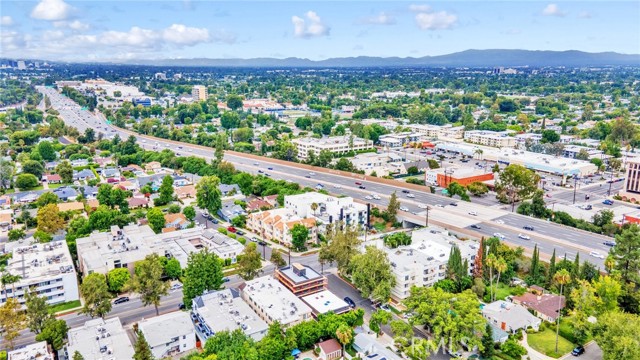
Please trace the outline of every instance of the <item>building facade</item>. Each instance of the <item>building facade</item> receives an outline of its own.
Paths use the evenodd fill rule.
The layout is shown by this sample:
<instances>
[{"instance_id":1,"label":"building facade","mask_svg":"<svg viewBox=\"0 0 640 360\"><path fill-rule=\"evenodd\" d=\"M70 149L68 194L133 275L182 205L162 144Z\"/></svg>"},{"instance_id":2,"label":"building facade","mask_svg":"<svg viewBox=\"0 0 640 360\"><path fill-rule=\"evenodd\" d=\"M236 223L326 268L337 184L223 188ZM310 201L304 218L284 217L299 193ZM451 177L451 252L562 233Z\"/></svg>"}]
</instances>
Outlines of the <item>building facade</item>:
<instances>
[{"instance_id":1,"label":"building facade","mask_svg":"<svg viewBox=\"0 0 640 360\"><path fill-rule=\"evenodd\" d=\"M196 101L202 101L207 100L208 97L207 90L206 86L200 85L194 85L192 89L192 98Z\"/></svg>"},{"instance_id":2,"label":"building facade","mask_svg":"<svg viewBox=\"0 0 640 360\"><path fill-rule=\"evenodd\" d=\"M620 190L619 195L624 200L630 201L635 203L640 202L640 160L636 159L631 159L627 161L626 168L626 174L624 182L624 186L622 190Z\"/></svg>"},{"instance_id":3,"label":"building facade","mask_svg":"<svg viewBox=\"0 0 640 360\"><path fill-rule=\"evenodd\" d=\"M464 140L471 143L478 144L491 147L497 147L499 148L508 147L510 148L515 147L516 143L516 138L509 135L511 133L507 131L501 132L479 130L473 130L471 131L466 131L464 134Z\"/></svg>"},{"instance_id":4,"label":"building facade","mask_svg":"<svg viewBox=\"0 0 640 360\"><path fill-rule=\"evenodd\" d=\"M185 312L178 311L165 314L148 319L144 319L138 323L138 329L143 333L153 355L157 359L175 356L177 354L195 349L196 345L196 339L195 330L189 314Z\"/></svg>"},{"instance_id":5,"label":"building facade","mask_svg":"<svg viewBox=\"0 0 640 360\"><path fill-rule=\"evenodd\" d=\"M302 194L285 196L284 201L284 207L291 210L297 215L301 217L314 217L320 223L324 225L331 224L340 221L347 225L354 226L363 226L368 223L368 209L367 205L355 202L353 198L349 197L340 198L316 192L309 192Z\"/></svg>"},{"instance_id":6,"label":"building facade","mask_svg":"<svg viewBox=\"0 0 640 360\"><path fill-rule=\"evenodd\" d=\"M344 136L339 136L327 137L319 139L310 137L298 138L291 140L296 145L298 157L300 159L305 160L309 157L309 152L313 151L317 155L324 150L331 152L333 154L344 154L351 151L357 152L374 148L372 141L353 136L348 135Z\"/></svg>"},{"instance_id":7,"label":"building facade","mask_svg":"<svg viewBox=\"0 0 640 360\"><path fill-rule=\"evenodd\" d=\"M310 267L298 263L294 263L290 265L276 269L274 276L290 291L295 295L299 297L319 292L325 290L328 282L326 277L318 273Z\"/></svg>"},{"instance_id":8,"label":"building facade","mask_svg":"<svg viewBox=\"0 0 640 360\"><path fill-rule=\"evenodd\" d=\"M318 239L318 233L315 219L310 217L301 217L297 215L290 209L284 208L269 210L249 214L246 223L246 227L253 232L260 235L262 238L274 241L287 246L292 246L292 236L291 231L297 223L306 227L309 231L308 243L317 243Z\"/></svg>"}]
</instances>

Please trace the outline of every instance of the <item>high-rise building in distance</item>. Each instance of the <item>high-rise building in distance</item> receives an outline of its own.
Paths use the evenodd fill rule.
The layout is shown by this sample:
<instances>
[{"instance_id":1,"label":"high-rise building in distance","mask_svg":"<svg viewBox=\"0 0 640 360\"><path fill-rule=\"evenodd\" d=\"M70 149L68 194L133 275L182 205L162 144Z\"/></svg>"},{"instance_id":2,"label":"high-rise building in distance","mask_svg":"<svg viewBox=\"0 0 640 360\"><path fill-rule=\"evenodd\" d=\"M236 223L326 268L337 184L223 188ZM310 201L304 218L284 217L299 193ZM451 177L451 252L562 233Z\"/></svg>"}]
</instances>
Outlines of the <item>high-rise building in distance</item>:
<instances>
[{"instance_id":1,"label":"high-rise building in distance","mask_svg":"<svg viewBox=\"0 0 640 360\"><path fill-rule=\"evenodd\" d=\"M195 101L199 101L208 99L207 98L207 89L205 86L199 85L195 85L192 89L192 96Z\"/></svg>"}]
</instances>

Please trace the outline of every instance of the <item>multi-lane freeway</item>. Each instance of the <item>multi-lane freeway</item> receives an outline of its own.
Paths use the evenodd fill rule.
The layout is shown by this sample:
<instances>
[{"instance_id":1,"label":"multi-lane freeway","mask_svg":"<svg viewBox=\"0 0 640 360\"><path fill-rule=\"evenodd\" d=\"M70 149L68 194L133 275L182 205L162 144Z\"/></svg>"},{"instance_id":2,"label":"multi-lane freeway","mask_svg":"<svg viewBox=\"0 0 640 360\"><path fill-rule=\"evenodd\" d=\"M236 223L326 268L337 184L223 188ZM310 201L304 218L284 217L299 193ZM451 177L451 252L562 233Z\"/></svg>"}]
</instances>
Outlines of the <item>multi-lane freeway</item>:
<instances>
[{"instance_id":1,"label":"multi-lane freeway","mask_svg":"<svg viewBox=\"0 0 640 360\"><path fill-rule=\"evenodd\" d=\"M295 163L284 163L265 157L249 156L238 153L226 152L225 160L231 162L239 170L255 174L261 173L277 179L282 179L299 183L303 186L315 187L320 185L332 194L350 196L358 200L378 206L386 206L389 196L396 191L405 210L400 214L406 221L422 225L426 222L425 204L430 208L428 216L431 222L451 229L460 230L470 235L481 236L491 236L498 233L506 243L524 247L530 252L536 244L540 249L543 256L550 256L554 249L558 255L573 258L579 253L581 259L589 261L603 268L603 260L610 248L603 243L610 238L542 220L528 217L502 210L500 206L490 207L479 204L458 201L426 191L411 190L409 194L402 192L406 187L404 183L391 184L373 180L363 180L361 175L344 175L321 168L310 170ZM83 109L53 89L41 87L38 89L49 97L53 108L59 111L61 117L68 125L76 127L80 132L89 127L110 137L117 134L123 139L133 135L142 147L149 150L171 149L183 156L196 156L208 159L213 159L213 150L205 147L137 134L109 125L103 118ZM526 226L533 226L533 232L522 228ZM373 198L374 193L379 199Z\"/></svg>"}]
</instances>

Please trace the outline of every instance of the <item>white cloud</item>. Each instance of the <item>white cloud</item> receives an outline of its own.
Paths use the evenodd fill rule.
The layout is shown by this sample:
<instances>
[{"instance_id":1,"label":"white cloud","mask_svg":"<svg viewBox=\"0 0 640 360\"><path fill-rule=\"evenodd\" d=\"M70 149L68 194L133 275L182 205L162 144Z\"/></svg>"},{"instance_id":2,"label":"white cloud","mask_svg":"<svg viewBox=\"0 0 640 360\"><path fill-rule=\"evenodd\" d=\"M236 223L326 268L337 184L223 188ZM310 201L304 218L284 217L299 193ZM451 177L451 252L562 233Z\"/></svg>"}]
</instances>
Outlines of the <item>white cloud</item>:
<instances>
[{"instance_id":1,"label":"white cloud","mask_svg":"<svg viewBox=\"0 0 640 360\"><path fill-rule=\"evenodd\" d=\"M578 18L585 19L590 19L592 17L591 13L590 13L586 11L582 11L578 14Z\"/></svg>"},{"instance_id":2,"label":"white cloud","mask_svg":"<svg viewBox=\"0 0 640 360\"><path fill-rule=\"evenodd\" d=\"M316 12L312 11L308 11L305 15L305 19L297 16L292 16L292 22L294 26L294 36L302 38L309 38L314 37L325 36L329 35L330 28L323 23L321 19Z\"/></svg>"},{"instance_id":3,"label":"white cloud","mask_svg":"<svg viewBox=\"0 0 640 360\"><path fill-rule=\"evenodd\" d=\"M377 15L368 17L361 19L359 23L361 24L370 25L392 25L396 23L396 21L395 17L387 13L383 12L382 12Z\"/></svg>"},{"instance_id":4,"label":"white cloud","mask_svg":"<svg viewBox=\"0 0 640 360\"><path fill-rule=\"evenodd\" d=\"M0 19L0 26L9 26L13 25L13 20L11 16L2 16Z\"/></svg>"},{"instance_id":5,"label":"white cloud","mask_svg":"<svg viewBox=\"0 0 640 360\"><path fill-rule=\"evenodd\" d=\"M64 32L60 30L48 30L44 32L42 36L43 40L48 42L50 41L54 41L59 40L64 38L65 36Z\"/></svg>"},{"instance_id":6,"label":"white cloud","mask_svg":"<svg viewBox=\"0 0 640 360\"><path fill-rule=\"evenodd\" d=\"M74 8L66 3L62 0L41 0L34 8L31 13L31 17L35 19L54 21L59 21L68 19L72 14Z\"/></svg>"},{"instance_id":7,"label":"white cloud","mask_svg":"<svg viewBox=\"0 0 640 360\"><path fill-rule=\"evenodd\" d=\"M204 28L187 27L187 26L180 24L172 24L171 26L163 30L162 37L167 42L179 45L191 46L200 43L209 41L210 37L208 29Z\"/></svg>"},{"instance_id":8,"label":"white cloud","mask_svg":"<svg viewBox=\"0 0 640 360\"><path fill-rule=\"evenodd\" d=\"M561 11L557 4L548 4L542 11L542 15L547 16L553 16L562 17L566 15L566 12Z\"/></svg>"},{"instance_id":9,"label":"white cloud","mask_svg":"<svg viewBox=\"0 0 640 360\"><path fill-rule=\"evenodd\" d=\"M121 46L152 47L158 44L154 43L161 37L155 31L134 26L128 32L114 31L107 31L102 34L99 39L100 43L111 46Z\"/></svg>"},{"instance_id":10,"label":"white cloud","mask_svg":"<svg viewBox=\"0 0 640 360\"><path fill-rule=\"evenodd\" d=\"M425 13L420 13L416 14L415 19L417 25L420 29L425 30L437 30L450 29L456 25L457 21L457 17L455 14L451 14L445 11L439 11L441 12Z\"/></svg>"},{"instance_id":11,"label":"white cloud","mask_svg":"<svg viewBox=\"0 0 640 360\"><path fill-rule=\"evenodd\" d=\"M427 5L424 5L412 4L409 6L409 10L413 12L420 12L425 13L430 11L431 9L431 7Z\"/></svg>"},{"instance_id":12,"label":"white cloud","mask_svg":"<svg viewBox=\"0 0 640 360\"><path fill-rule=\"evenodd\" d=\"M15 31L0 31L0 43L2 46L3 51L7 52L14 51L19 51L26 46L26 38L22 35Z\"/></svg>"},{"instance_id":13,"label":"white cloud","mask_svg":"<svg viewBox=\"0 0 640 360\"><path fill-rule=\"evenodd\" d=\"M75 20L70 22L68 21L57 21L53 22L54 27L59 28L67 28L78 31L85 31L89 29L90 28L89 24L82 22L78 20Z\"/></svg>"}]
</instances>

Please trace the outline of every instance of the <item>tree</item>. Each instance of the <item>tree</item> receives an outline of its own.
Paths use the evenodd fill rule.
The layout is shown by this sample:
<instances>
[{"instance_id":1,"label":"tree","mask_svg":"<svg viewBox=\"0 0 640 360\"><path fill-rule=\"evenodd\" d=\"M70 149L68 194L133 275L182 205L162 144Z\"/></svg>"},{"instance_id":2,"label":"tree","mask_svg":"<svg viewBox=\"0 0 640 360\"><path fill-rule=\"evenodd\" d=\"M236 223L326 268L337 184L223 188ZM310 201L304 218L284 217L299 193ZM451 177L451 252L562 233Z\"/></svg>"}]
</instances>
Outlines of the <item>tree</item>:
<instances>
[{"instance_id":1,"label":"tree","mask_svg":"<svg viewBox=\"0 0 640 360\"><path fill-rule=\"evenodd\" d=\"M149 225L154 231L156 233L160 233L164 227L166 222L164 215L159 208L151 208L147 213L146 217L148 221Z\"/></svg>"},{"instance_id":2,"label":"tree","mask_svg":"<svg viewBox=\"0 0 640 360\"><path fill-rule=\"evenodd\" d=\"M261 271L262 265L260 257L260 253L257 251L257 247L255 243L252 242L247 245L243 251L240 259L238 262L238 274L245 280L250 280L256 277Z\"/></svg>"},{"instance_id":3,"label":"tree","mask_svg":"<svg viewBox=\"0 0 640 360\"><path fill-rule=\"evenodd\" d=\"M481 357L487 359L491 359L495 352L495 344L492 333L493 331L491 326L488 322L485 327L485 332L483 336L481 341L482 345L480 352Z\"/></svg>"},{"instance_id":4,"label":"tree","mask_svg":"<svg viewBox=\"0 0 640 360\"><path fill-rule=\"evenodd\" d=\"M383 310L377 310L372 313L369 322L369 328L377 334L378 336L381 332L381 327L387 324L391 321L392 317L391 313Z\"/></svg>"},{"instance_id":5,"label":"tree","mask_svg":"<svg viewBox=\"0 0 640 360\"><path fill-rule=\"evenodd\" d=\"M282 258L281 252L274 249L271 254L270 261L271 262L273 263L276 268L278 268L282 267L286 265L286 261Z\"/></svg>"},{"instance_id":6,"label":"tree","mask_svg":"<svg viewBox=\"0 0 640 360\"><path fill-rule=\"evenodd\" d=\"M84 299L84 304L82 309L80 312L88 315L91 317L103 317L112 309L111 299L105 277L104 275L97 273L91 273L85 277L80 287L80 291Z\"/></svg>"},{"instance_id":7,"label":"tree","mask_svg":"<svg viewBox=\"0 0 640 360\"><path fill-rule=\"evenodd\" d=\"M11 241L16 241L21 239L25 237L26 235L25 231L22 229L13 229L8 231L8 240Z\"/></svg>"},{"instance_id":8,"label":"tree","mask_svg":"<svg viewBox=\"0 0 640 360\"><path fill-rule=\"evenodd\" d=\"M41 179L44 173L44 167L39 161L29 160L25 162L24 162L22 167L23 173L30 174L34 175L37 179Z\"/></svg>"},{"instance_id":9,"label":"tree","mask_svg":"<svg viewBox=\"0 0 640 360\"><path fill-rule=\"evenodd\" d=\"M72 360L85 360L83 356L76 350L73 355Z\"/></svg>"},{"instance_id":10,"label":"tree","mask_svg":"<svg viewBox=\"0 0 640 360\"><path fill-rule=\"evenodd\" d=\"M560 134L553 130L543 130L542 133L542 137L540 141L540 143L555 143L559 141L560 139Z\"/></svg>"},{"instance_id":11,"label":"tree","mask_svg":"<svg viewBox=\"0 0 640 360\"><path fill-rule=\"evenodd\" d=\"M413 330L412 326L408 323L402 320L392 320L390 323L390 327L394 337L395 338L401 337L406 339L410 339L413 335Z\"/></svg>"},{"instance_id":12,"label":"tree","mask_svg":"<svg viewBox=\"0 0 640 360\"><path fill-rule=\"evenodd\" d=\"M70 163L69 162L65 160L57 165L55 169L57 174L61 177L63 183L71 183L73 180L73 169Z\"/></svg>"},{"instance_id":13,"label":"tree","mask_svg":"<svg viewBox=\"0 0 640 360\"><path fill-rule=\"evenodd\" d=\"M59 199L54 193L50 192L43 192L38 198L36 202L36 203L38 207L39 208L43 207L49 204L57 204Z\"/></svg>"},{"instance_id":14,"label":"tree","mask_svg":"<svg viewBox=\"0 0 640 360\"><path fill-rule=\"evenodd\" d=\"M629 360L640 359L640 344L638 341L638 334L640 334L640 316L633 314L618 312L609 312L600 317L594 327L594 337L598 345L603 351L603 360Z\"/></svg>"},{"instance_id":15,"label":"tree","mask_svg":"<svg viewBox=\"0 0 640 360\"><path fill-rule=\"evenodd\" d=\"M54 234L60 230L64 229L64 219L60 215L58 207L56 204L49 204L39 209L37 213L37 229L50 234Z\"/></svg>"},{"instance_id":16,"label":"tree","mask_svg":"<svg viewBox=\"0 0 640 360\"><path fill-rule=\"evenodd\" d=\"M211 214L216 214L220 209L222 205L221 200L222 195L219 188L220 182L219 178L215 176L204 176L198 183L196 186L196 193L197 205L202 209L206 209Z\"/></svg>"},{"instance_id":17,"label":"tree","mask_svg":"<svg viewBox=\"0 0 640 360\"><path fill-rule=\"evenodd\" d=\"M497 199L512 204L512 211L514 210L515 202L525 199L533 195L537 188L537 185L540 179L536 173L520 165L512 164L506 167L500 174L496 185Z\"/></svg>"},{"instance_id":18,"label":"tree","mask_svg":"<svg viewBox=\"0 0 640 360\"><path fill-rule=\"evenodd\" d=\"M179 261L175 258L174 259L173 257L165 262L163 269L164 275L171 279L177 279L181 276L182 272L181 266Z\"/></svg>"},{"instance_id":19,"label":"tree","mask_svg":"<svg viewBox=\"0 0 640 360\"><path fill-rule=\"evenodd\" d=\"M299 223L294 225L292 229L290 230L293 248L297 251L301 251L306 250L306 245L309 235L309 229L304 225Z\"/></svg>"},{"instance_id":20,"label":"tree","mask_svg":"<svg viewBox=\"0 0 640 360\"><path fill-rule=\"evenodd\" d=\"M187 206L182 209L182 212L188 220L192 221L195 218L196 214L195 210L193 206Z\"/></svg>"},{"instance_id":21,"label":"tree","mask_svg":"<svg viewBox=\"0 0 640 360\"><path fill-rule=\"evenodd\" d=\"M0 328L3 333L3 339L9 343L9 349L12 349L14 345L14 341L20 334L20 332L24 327L26 320L26 316L21 310L21 304L14 298L8 298L2 307L0 307Z\"/></svg>"},{"instance_id":22,"label":"tree","mask_svg":"<svg viewBox=\"0 0 640 360\"><path fill-rule=\"evenodd\" d=\"M216 290L220 289L223 282L222 264L218 256L206 249L197 253L191 253L188 259L187 266L183 272L183 302L187 308L191 309L192 303L192 299L203 294L205 291Z\"/></svg>"},{"instance_id":23,"label":"tree","mask_svg":"<svg viewBox=\"0 0 640 360\"><path fill-rule=\"evenodd\" d=\"M337 222L332 228L327 230L327 242L328 244L325 259L329 262L336 261L338 268L341 272L348 272L351 259L355 255L359 253L359 248L361 241L358 236L359 234L359 230L351 226L346 226L341 222Z\"/></svg>"},{"instance_id":24,"label":"tree","mask_svg":"<svg viewBox=\"0 0 640 360\"><path fill-rule=\"evenodd\" d=\"M21 190L30 189L38 186L39 182L38 178L32 174L24 173L25 174L20 174L16 177L15 186L19 188Z\"/></svg>"},{"instance_id":25,"label":"tree","mask_svg":"<svg viewBox=\"0 0 640 360\"><path fill-rule=\"evenodd\" d=\"M616 235L616 246L612 248L610 252L611 256L615 262L615 269L619 271L623 282L632 282L636 284L640 284L640 228L635 224L631 224L628 228L624 229L620 234Z\"/></svg>"},{"instance_id":26,"label":"tree","mask_svg":"<svg viewBox=\"0 0 640 360\"><path fill-rule=\"evenodd\" d=\"M54 161L56 158L56 154L55 150L50 142L46 141L42 141L38 144L37 149L38 151L43 160L48 161Z\"/></svg>"},{"instance_id":27,"label":"tree","mask_svg":"<svg viewBox=\"0 0 640 360\"><path fill-rule=\"evenodd\" d=\"M481 182L474 182L468 185L467 184L467 189L472 195L477 196L481 196L487 194L489 190L487 185Z\"/></svg>"},{"instance_id":28,"label":"tree","mask_svg":"<svg viewBox=\"0 0 640 360\"><path fill-rule=\"evenodd\" d=\"M345 346L349 344L353 341L354 337L354 332L353 328L348 325L344 323L339 325L335 333L336 337L342 346L343 347L343 351L344 353Z\"/></svg>"},{"instance_id":29,"label":"tree","mask_svg":"<svg viewBox=\"0 0 640 360\"><path fill-rule=\"evenodd\" d=\"M560 294L562 297L563 291L563 286L570 282L571 278L570 273L565 269L560 269L554 276L554 283L560 285ZM555 352L557 355L558 351L559 331L560 326L559 325L561 314L561 312L557 318L556 331L556 337Z\"/></svg>"},{"instance_id":30,"label":"tree","mask_svg":"<svg viewBox=\"0 0 640 360\"><path fill-rule=\"evenodd\" d=\"M555 248L554 248L552 256L550 260L547 276L546 283L546 287L549 288L552 286L554 277L556 272L556 252Z\"/></svg>"},{"instance_id":31,"label":"tree","mask_svg":"<svg viewBox=\"0 0 640 360\"><path fill-rule=\"evenodd\" d=\"M487 257L485 261L485 266L489 269L490 295L490 299L493 299L493 270L495 267L496 262L497 264L497 258L494 253L490 253Z\"/></svg>"},{"instance_id":32,"label":"tree","mask_svg":"<svg viewBox=\"0 0 640 360\"><path fill-rule=\"evenodd\" d=\"M494 266L497 272L497 277L496 284L499 284L501 275L506 269L507 271L508 266L505 260L501 257L499 257L494 264ZM495 301L495 293L494 291L492 301Z\"/></svg>"},{"instance_id":33,"label":"tree","mask_svg":"<svg viewBox=\"0 0 640 360\"><path fill-rule=\"evenodd\" d=\"M5 189L9 187L14 174L14 170L13 163L9 161L3 160L5 159L0 159L0 192L4 193Z\"/></svg>"},{"instance_id":34,"label":"tree","mask_svg":"<svg viewBox=\"0 0 640 360\"><path fill-rule=\"evenodd\" d=\"M370 298L375 301L385 302L390 298L391 290L395 285L395 277L391 270L391 266L385 252L372 246L367 246L365 253L353 256L350 265L350 271L353 284L360 290L363 297Z\"/></svg>"},{"instance_id":35,"label":"tree","mask_svg":"<svg viewBox=\"0 0 640 360\"><path fill-rule=\"evenodd\" d=\"M53 349L57 351L61 349L64 345L64 341L67 337L67 335L69 328L65 320L61 319L50 318L46 323L41 333L36 336L36 341L46 341Z\"/></svg>"},{"instance_id":36,"label":"tree","mask_svg":"<svg viewBox=\"0 0 640 360\"><path fill-rule=\"evenodd\" d=\"M544 269L541 264L539 258L539 250L536 243L533 251L529 273L526 280L529 285L541 285L544 280Z\"/></svg>"},{"instance_id":37,"label":"tree","mask_svg":"<svg viewBox=\"0 0 640 360\"><path fill-rule=\"evenodd\" d=\"M128 282L129 282L131 277L128 268L116 268L109 271L107 275L107 279L108 285L110 291L116 293L120 293Z\"/></svg>"},{"instance_id":38,"label":"tree","mask_svg":"<svg viewBox=\"0 0 640 360\"><path fill-rule=\"evenodd\" d=\"M174 192L173 187L173 183L174 183L173 179L170 175L166 175L163 179L160 187L158 191L160 196L153 202L157 205L165 205L172 201Z\"/></svg>"},{"instance_id":39,"label":"tree","mask_svg":"<svg viewBox=\"0 0 640 360\"><path fill-rule=\"evenodd\" d=\"M146 256L144 260L136 263L135 268L134 275L131 282L131 290L139 294L141 301L144 306L153 305L156 311L156 315L159 315L159 306L161 297L168 294L168 283L162 280L163 268L158 254L152 254Z\"/></svg>"},{"instance_id":40,"label":"tree","mask_svg":"<svg viewBox=\"0 0 640 360\"><path fill-rule=\"evenodd\" d=\"M231 129L238 128L240 124L240 119L237 113L229 111L223 113L220 120L221 126L225 129Z\"/></svg>"},{"instance_id":41,"label":"tree","mask_svg":"<svg viewBox=\"0 0 640 360\"><path fill-rule=\"evenodd\" d=\"M391 194L387 208L387 214L388 212L390 218L393 222L397 222L397 214L400 207L400 203L397 198L396 192L395 191Z\"/></svg>"},{"instance_id":42,"label":"tree","mask_svg":"<svg viewBox=\"0 0 640 360\"><path fill-rule=\"evenodd\" d=\"M231 94L227 96L226 101L227 106L231 109L235 111L243 107L243 102L242 97L236 94Z\"/></svg>"},{"instance_id":43,"label":"tree","mask_svg":"<svg viewBox=\"0 0 640 360\"><path fill-rule=\"evenodd\" d=\"M133 360L153 360L154 358L149 345L145 338L144 334L139 330L136 333L137 338L134 347L134 353Z\"/></svg>"},{"instance_id":44,"label":"tree","mask_svg":"<svg viewBox=\"0 0 640 360\"><path fill-rule=\"evenodd\" d=\"M27 325L33 333L38 334L43 330L47 321L53 318L52 313L50 315L46 297L39 297L36 292L28 291L25 295L26 315Z\"/></svg>"},{"instance_id":45,"label":"tree","mask_svg":"<svg viewBox=\"0 0 640 360\"><path fill-rule=\"evenodd\" d=\"M410 245L412 241L411 236L404 232L397 232L383 237L384 244L392 248L396 248L399 246L405 246Z\"/></svg>"}]
</instances>

